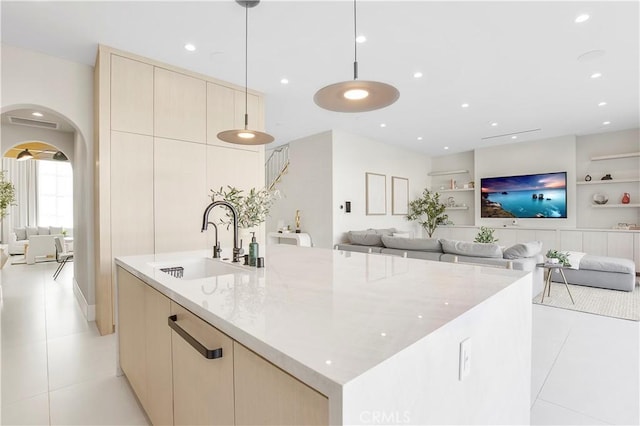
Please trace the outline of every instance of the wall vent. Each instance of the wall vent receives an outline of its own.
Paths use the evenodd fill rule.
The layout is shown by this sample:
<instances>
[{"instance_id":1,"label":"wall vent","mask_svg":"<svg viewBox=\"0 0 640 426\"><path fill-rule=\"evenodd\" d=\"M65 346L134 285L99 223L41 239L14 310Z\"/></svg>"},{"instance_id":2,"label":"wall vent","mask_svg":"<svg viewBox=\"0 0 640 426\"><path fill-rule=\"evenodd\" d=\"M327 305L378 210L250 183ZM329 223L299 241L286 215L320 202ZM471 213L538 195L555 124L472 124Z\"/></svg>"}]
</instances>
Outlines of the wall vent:
<instances>
[{"instance_id":1,"label":"wall vent","mask_svg":"<svg viewBox=\"0 0 640 426\"><path fill-rule=\"evenodd\" d=\"M55 122L50 122L46 121L23 118L11 116L9 118L10 123L20 125L35 127L51 129L58 129L59 125Z\"/></svg>"}]
</instances>

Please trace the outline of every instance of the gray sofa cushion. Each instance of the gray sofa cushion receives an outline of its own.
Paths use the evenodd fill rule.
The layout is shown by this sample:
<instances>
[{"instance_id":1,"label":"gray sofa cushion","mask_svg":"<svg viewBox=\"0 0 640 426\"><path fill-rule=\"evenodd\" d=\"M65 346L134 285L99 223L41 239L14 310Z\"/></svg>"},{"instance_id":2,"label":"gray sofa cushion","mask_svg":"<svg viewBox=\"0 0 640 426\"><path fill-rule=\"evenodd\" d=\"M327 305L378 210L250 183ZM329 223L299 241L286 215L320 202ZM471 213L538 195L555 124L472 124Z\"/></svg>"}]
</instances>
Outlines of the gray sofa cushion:
<instances>
[{"instance_id":1,"label":"gray sofa cushion","mask_svg":"<svg viewBox=\"0 0 640 426\"><path fill-rule=\"evenodd\" d=\"M50 234L53 235L57 235L62 234L63 230L63 228L61 227L56 227L52 226L48 229L50 229Z\"/></svg>"},{"instance_id":2,"label":"gray sofa cushion","mask_svg":"<svg viewBox=\"0 0 640 426\"><path fill-rule=\"evenodd\" d=\"M362 231L348 231L348 238L350 243L356 245L372 246L383 247L382 240L381 241L382 236L391 236L397 230L394 228L390 228L386 229L370 229Z\"/></svg>"},{"instance_id":3,"label":"gray sofa cushion","mask_svg":"<svg viewBox=\"0 0 640 426\"><path fill-rule=\"evenodd\" d=\"M27 239L30 237L34 235L38 235L38 228L36 227L27 227L26 229Z\"/></svg>"},{"instance_id":4,"label":"gray sofa cushion","mask_svg":"<svg viewBox=\"0 0 640 426\"><path fill-rule=\"evenodd\" d=\"M50 235L50 228L48 227L43 227L39 226L38 229L38 235Z\"/></svg>"},{"instance_id":5,"label":"gray sofa cushion","mask_svg":"<svg viewBox=\"0 0 640 426\"><path fill-rule=\"evenodd\" d=\"M407 258L421 259L426 260L439 261L442 254L441 252L415 251L410 251L391 248L382 248L381 251L382 254L386 254L400 256L405 256L405 252Z\"/></svg>"},{"instance_id":6,"label":"gray sofa cushion","mask_svg":"<svg viewBox=\"0 0 640 426\"><path fill-rule=\"evenodd\" d=\"M383 229L370 229L367 231L373 231L377 234L382 236L384 235L391 236L398 230L395 228L387 228Z\"/></svg>"},{"instance_id":7,"label":"gray sofa cushion","mask_svg":"<svg viewBox=\"0 0 640 426\"><path fill-rule=\"evenodd\" d=\"M431 239L427 238L416 238L416 239L388 236L382 236L382 242L386 248L406 250L436 252L441 253L442 251L442 247L440 241L434 238Z\"/></svg>"},{"instance_id":8,"label":"gray sofa cushion","mask_svg":"<svg viewBox=\"0 0 640 426\"><path fill-rule=\"evenodd\" d=\"M526 258L535 256L541 252L542 248L542 243L539 241L531 241L533 242L522 243L516 244L504 250L503 257L506 259L511 259Z\"/></svg>"},{"instance_id":9,"label":"gray sofa cushion","mask_svg":"<svg viewBox=\"0 0 640 426\"><path fill-rule=\"evenodd\" d=\"M26 228L15 228L14 231L16 235L16 240L26 240L27 238Z\"/></svg>"},{"instance_id":10,"label":"gray sofa cushion","mask_svg":"<svg viewBox=\"0 0 640 426\"><path fill-rule=\"evenodd\" d=\"M440 239L444 253L452 254L456 255L483 258L502 258L503 254L499 245L491 243L479 243L444 239Z\"/></svg>"}]
</instances>

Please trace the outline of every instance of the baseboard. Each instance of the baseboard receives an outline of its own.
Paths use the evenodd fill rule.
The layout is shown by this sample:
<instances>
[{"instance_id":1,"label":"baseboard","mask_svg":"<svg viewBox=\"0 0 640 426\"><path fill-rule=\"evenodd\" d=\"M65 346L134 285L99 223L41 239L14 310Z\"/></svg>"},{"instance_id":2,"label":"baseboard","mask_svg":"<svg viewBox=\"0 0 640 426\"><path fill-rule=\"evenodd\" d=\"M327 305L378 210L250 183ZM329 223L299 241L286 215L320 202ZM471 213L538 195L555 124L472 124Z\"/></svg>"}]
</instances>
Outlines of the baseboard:
<instances>
[{"instance_id":1,"label":"baseboard","mask_svg":"<svg viewBox=\"0 0 640 426\"><path fill-rule=\"evenodd\" d=\"M73 288L74 294L79 305L87 321L95 321L95 305L89 305L86 300L82 292L79 288L78 284L75 278L73 280Z\"/></svg>"}]
</instances>

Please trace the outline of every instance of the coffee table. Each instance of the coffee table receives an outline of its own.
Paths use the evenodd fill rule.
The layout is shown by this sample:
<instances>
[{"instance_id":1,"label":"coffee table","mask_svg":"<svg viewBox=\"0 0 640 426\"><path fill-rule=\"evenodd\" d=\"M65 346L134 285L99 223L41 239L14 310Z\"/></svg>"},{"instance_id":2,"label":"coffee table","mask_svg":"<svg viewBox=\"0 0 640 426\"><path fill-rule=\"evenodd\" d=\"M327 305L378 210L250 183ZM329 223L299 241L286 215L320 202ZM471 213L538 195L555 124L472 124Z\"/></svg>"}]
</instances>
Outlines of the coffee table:
<instances>
[{"instance_id":1,"label":"coffee table","mask_svg":"<svg viewBox=\"0 0 640 426\"><path fill-rule=\"evenodd\" d=\"M575 303L570 291L565 275L563 271L566 267L561 264L555 263L540 263L535 266L542 267L547 270L547 276L545 280L545 285L543 290L542 295L541 303L544 303L545 291L549 294L546 295L550 297L551 283L551 276L554 271L558 271L561 275L563 279L564 283L569 295L572 302L575 306Z\"/></svg>"}]
</instances>

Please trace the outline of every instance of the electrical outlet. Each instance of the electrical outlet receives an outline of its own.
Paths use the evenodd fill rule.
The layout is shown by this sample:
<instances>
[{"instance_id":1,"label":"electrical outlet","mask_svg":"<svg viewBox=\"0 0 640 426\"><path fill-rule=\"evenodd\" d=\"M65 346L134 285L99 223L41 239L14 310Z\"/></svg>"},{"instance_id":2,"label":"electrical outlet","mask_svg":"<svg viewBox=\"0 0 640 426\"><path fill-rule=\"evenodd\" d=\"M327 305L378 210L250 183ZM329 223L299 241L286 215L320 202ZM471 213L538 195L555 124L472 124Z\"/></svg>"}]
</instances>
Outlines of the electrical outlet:
<instances>
[{"instance_id":1,"label":"electrical outlet","mask_svg":"<svg viewBox=\"0 0 640 426\"><path fill-rule=\"evenodd\" d=\"M460 342L459 359L459 380L462 381L470 374L471 368L471 338L468 338Z\"/></svg>"}]
</instances>

